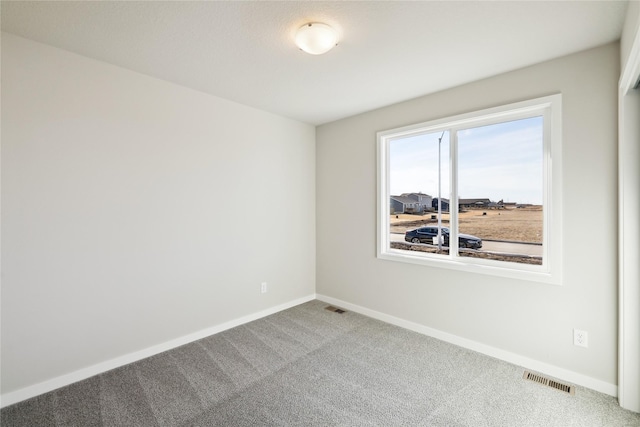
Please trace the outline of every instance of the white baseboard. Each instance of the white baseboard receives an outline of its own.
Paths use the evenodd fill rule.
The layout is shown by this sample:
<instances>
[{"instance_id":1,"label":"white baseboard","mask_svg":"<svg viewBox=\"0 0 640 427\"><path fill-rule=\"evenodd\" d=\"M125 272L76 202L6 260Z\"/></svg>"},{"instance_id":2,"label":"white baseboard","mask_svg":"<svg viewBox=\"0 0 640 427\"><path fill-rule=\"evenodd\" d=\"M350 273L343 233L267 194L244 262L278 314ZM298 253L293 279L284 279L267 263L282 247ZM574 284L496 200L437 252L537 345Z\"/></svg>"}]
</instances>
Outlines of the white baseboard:
<instances>
[{"instance_id":1,"label":"white baseboard","mask_svg":"<svg viewBox=\"0 0 640 427\"><path fill-rule=\"evenodd\" d=\"M11 392L0 395L0 408L37 396L108 371L143 359L192 342L267 316L315 299L315 294L297 299L242 317L208 328L190 334L138 351L112 359L30 386Z\"/></svg>"},{"instance_id":2,"label":"white baseboard","mask_svg":"<svg viewBox=\"0 0 640 427\"><path fill-rule=\"evenodd\" d=\"M345 309L410 330L468 349L490 356L527 369L541 373L572 384L582 386L612 396L617 397L618 390L617 386L582 374L552 365L532 359L484 344L419 324L396 317L324 295L316 294L317 299L338 307Z\"/></svg>"}]
</instances>

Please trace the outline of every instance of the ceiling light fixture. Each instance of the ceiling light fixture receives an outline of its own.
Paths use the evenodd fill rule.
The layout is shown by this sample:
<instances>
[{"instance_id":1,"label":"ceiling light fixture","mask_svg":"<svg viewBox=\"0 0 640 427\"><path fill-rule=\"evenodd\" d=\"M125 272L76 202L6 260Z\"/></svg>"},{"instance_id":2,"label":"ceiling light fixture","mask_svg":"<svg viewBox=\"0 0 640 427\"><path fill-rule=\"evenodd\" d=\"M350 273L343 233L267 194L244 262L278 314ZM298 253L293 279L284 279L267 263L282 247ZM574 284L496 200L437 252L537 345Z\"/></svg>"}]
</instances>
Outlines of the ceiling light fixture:
<instances>
[{"instance_id":1,"label":"ceiling light fixture","mask_svg":"<svg viewBox=\"0 0 640 427\"><path fill-rule=\"evenodd\" d=\"M295 42L300 49L310 54L317 55L325 53L332 49L338 42L338 35L336 30L327 24L321 23L307 23L298 29L295 38Z\"/></svg>"}]
</instances>

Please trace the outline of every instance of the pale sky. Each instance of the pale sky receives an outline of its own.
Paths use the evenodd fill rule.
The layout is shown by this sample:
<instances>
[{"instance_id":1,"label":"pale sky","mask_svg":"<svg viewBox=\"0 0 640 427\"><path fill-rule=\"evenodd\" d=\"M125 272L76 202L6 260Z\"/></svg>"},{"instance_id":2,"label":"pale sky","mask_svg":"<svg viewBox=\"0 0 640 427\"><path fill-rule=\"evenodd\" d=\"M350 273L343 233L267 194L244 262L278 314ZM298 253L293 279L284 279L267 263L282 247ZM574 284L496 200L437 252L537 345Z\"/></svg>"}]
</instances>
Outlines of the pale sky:
<instances>
[{"instance_id":1,"label":"pale sky","mask_svg":"<svg viewBox=\"0 0 640 427\"><path fill-rule=\"evenodd\" d=\"M543 117L531 118L463 130L458 132L458 155L459 197L463 199L468 198L488 198L496 202L502 199L507 202L542 204L543 192ZM438 140L443 132L407 137L390 141L390 188L392 196L412 192L422 192L437 198L438 192ZM442 179L441 188L443 198L450 199L449 170L449 135L446 131L442 139Z\"/></svg>"}]
</instances>

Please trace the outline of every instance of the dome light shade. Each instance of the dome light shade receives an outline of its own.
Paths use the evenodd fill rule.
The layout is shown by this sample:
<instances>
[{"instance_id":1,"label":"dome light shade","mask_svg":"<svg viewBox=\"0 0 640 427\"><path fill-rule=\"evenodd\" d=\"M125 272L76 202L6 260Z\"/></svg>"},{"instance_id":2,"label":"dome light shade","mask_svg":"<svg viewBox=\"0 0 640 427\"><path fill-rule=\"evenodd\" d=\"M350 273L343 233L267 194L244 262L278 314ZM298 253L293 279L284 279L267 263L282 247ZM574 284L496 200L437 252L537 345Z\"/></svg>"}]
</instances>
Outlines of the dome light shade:
<instances>
[{"instance_id":1,"label":"dome light shade","mask_svg":"<svg viewBox=\"0 0 640 427\"><path fill-rule=\"evenodd\" d=\"M295 38L297 46L302 50L310 54L317 55L325 53L337 45L338 39L338 35L335 29L324 23L308 23L298 29Z\"/></svg>"}]
</instances>

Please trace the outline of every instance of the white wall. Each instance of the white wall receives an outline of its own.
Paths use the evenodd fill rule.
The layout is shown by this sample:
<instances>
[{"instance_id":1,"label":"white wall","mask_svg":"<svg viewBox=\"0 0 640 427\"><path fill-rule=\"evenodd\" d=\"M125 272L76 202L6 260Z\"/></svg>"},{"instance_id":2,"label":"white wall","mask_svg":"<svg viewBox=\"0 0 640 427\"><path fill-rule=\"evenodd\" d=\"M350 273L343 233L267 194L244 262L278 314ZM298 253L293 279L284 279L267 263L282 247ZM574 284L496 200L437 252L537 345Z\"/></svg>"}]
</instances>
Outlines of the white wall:
<instances>
[{"instance_id":1,"label":"white wall","mask_svg":"<svg viewBox=\"0 0 640 427\"><path fill-rule=\"evenodd\" d=\"M4 33L2 39L2 394L7 393L271 307L314 294L315 287L315 130L312 126L267 113ZM263 296L259 291L262 280L269 283L269 292Z\"/></svg>"},{"instance_id":2,"label":"white wall","mask_svg":"<svg viewBox=\"0 0 640 427\"><path fill-rule=\"evenodd\" d=\"M590 380L601 390L615 394L616 374L617 334L617 257L617 83L619 75L619 44L605 46L384 108L321 126L317 130L317 293L455 336L550 366ZM563 95L564 220L559 228L563 234L564 284L556 286L376 259L376 132L424 121L552 94L559 92ZM589 349L572 345L572 328L586 330L589 334Z\"/></svg>"}]
</instances>

